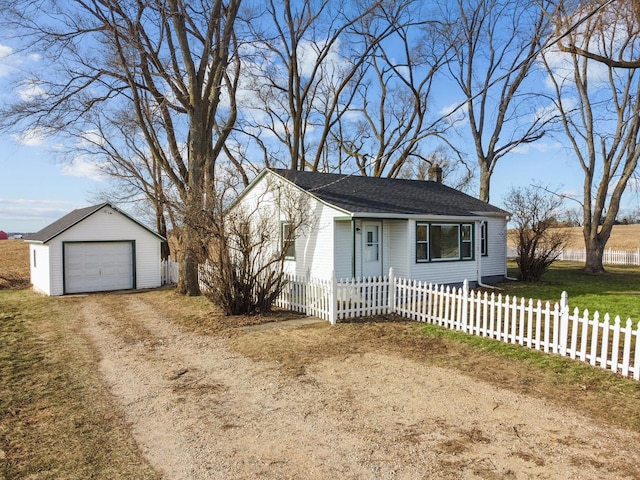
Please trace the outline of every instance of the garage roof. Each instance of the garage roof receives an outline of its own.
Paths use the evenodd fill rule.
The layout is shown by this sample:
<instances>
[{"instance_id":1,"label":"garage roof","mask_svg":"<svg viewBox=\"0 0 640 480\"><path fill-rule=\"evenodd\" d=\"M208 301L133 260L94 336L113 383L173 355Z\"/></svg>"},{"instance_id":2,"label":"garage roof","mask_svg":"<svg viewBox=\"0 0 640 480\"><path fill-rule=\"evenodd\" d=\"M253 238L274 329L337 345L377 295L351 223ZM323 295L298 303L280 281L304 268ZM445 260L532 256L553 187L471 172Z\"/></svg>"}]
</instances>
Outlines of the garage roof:
<instances>
[{"instance_id":1,"label":"garage roof","mask_svg":"<svg viewBox=\"0 0 640 480\"><path fill-rule=\"evenodd\" d=\"M151 233L163 241L166 239L143 224L139 222L124 212L107 202L101 204L74 210L66 215L35 233L29 235L24 239L28 242L41 243L46 243L100 210L105 207L109 207L123 215L127 218Z\"/></svg>"}]
</instances>

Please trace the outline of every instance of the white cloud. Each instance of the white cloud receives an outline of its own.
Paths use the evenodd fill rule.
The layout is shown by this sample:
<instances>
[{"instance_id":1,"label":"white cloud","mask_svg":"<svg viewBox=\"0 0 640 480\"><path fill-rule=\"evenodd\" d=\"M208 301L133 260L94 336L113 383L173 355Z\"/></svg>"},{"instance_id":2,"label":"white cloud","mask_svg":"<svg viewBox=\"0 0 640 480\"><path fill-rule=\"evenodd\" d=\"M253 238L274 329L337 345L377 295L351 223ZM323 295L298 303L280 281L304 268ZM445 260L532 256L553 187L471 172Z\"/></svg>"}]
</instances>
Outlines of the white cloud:
<instances>
[{"instance_id":1,"label":"white cloud","mask_svg":"<svg viewBox=\"0 0 640 480\"><path fill-rule=\"evenodd\" d=\"M74 203L69 201L61 201L39 200L19 198L0 198L0 221L4 224L10 224L16 226L11 228L16 231L33 230L37 230L61 217L76 207Z\"/></svg>"},{"instance_id":2,"label":"white cloud","mask_svg":"<svg viewBox=\"0 0 640 480\"><path fill-rule=\"evenodd\" d=\"M86 148L90 146L100 146L106 144L105 138L96 130L87 130L82 133L80 141L78 143L78 147Z\"/></svg>"},{"instance_id":3,"label":"white cloud","mask_svg":"<svg viewBox=\"0 0 640 480\"><path fill-rule=\"evenodd\" d=\"M39 85L35 82L29 82L18 88L16 92L20 98L24 101L32 101L42 96L46 93L44 89Z\"/></svg>"},{"instance_id":4,"label":"white cloud","mask_svg":"<svg viewBox=\"0 0 640 480\"><path fill-rule=\"evenodd\" d=\"M455 102L441 109L439 113L443 116L445 121L451 125L458 127L468 124L468 117L466 114L466 107L459 102Z\"/></svg>"},{"instance_id":5,"label":"white cloud","mask_svg":"<svg viewBox=\"0 0 640 480\"><path fill-rule=\"evenodd\" d=\"M34 128L26 131L19 135L12 135L13 140L21 144L28 146L38 146L43 144L47 140L48 136L46 129L42 128Z\"/></svg>"},{"instance_id":6,"label":"white cloud","mask_svg":"<svg viewBox=\"0 0 640 480\"><path fill-rule=\"evenodd\" d=\"M535 152L545 153L557 151L566 148L559 142L546 142L539 141L532 143L528 143L522 144L514 148L510 153L519 154L523 154L523 155Z\"/></svg>"},{"instance_id":7,"label":"white cloud","mask_svg":"<svg viewBox=\"0 0 640 480\"><path fill-rule=\"evenodd\" d=\"M11 72L12 68L11 61L11 57L13 53L13 49L8 46L0 44L0 77L6 76Z\"/></svg>"},{"instance_id":8,"label":"white cloud","mask_svg":"<svg viewBox=\"0 0 640 480\"><path fill-rule=\"evenodd\" d=\"M63 164L61 168L63 174L65 175L89 178L96 181L101 181L105 180L105 175L97 162L81 157L77 157L68 162Z\"/></svg>"},{"instance_id":9,"label":"white cloud","mask_svg":"<svg viewBox=\"0 0 640 480\"><path fill-rule=\"evenodd\" d=\"M3 60L8 57L13 53L13 49L11 47L4 45L0 44L0 60Z\"/></svg>"}]
</instances>

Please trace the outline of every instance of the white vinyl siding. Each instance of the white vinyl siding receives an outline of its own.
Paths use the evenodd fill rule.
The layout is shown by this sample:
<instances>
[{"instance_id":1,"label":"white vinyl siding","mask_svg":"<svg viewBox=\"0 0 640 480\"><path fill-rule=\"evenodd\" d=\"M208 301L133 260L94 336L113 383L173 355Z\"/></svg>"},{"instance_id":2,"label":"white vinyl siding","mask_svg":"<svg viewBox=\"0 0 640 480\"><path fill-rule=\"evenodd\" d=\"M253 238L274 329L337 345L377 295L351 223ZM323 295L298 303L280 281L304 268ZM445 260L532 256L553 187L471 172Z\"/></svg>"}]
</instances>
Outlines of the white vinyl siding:
<instances>
[{"instance_id":1,"label":"white vinyl siding","mask_svg":"<svg viewBox=\"0 0 640 480\"><path fill-rule=\"evenodd\" d=\"M386 241L385 248L385 269L384 274L387 275L390 267L394 268L394 275L402 277L407 277L409 273L409 263L411 254L409 252L407 238L407 230L409 222L405 220L387 220L383 222L383 228L386 233L385 237Z\"/></svg>"},{"instance_id":2,"label":"white vinyl siding","mask_svg":"<svg viewBox=\"0 0 640 480\"><path fill-rule=\"evenodd\" d=\"M287 273L303 276L309 275L315 278L330 279L334 269L334 223L336 217L344 217L344 213L310 197L307 205L308 211L308 224L301 228L296 233L295 246L296 258L285 261L285 269ZM233 208L245 212L255 212L256 218L265 216L276 219L280 222L286 222L290 221L286 213L279 205L296 198L301 192L298 188L288 184L273 172L267 172L264 176L247 191L243 193L239 201ZM350 259L346 266L350 270Z\"/></svg>"},{"instance_id":3,"label":"white vinyl siding","mask_svg":"<svg viewBox=\"0 0 640 480\"><path fill-rule=\"evenodd\" d=\"M296 265L296 274L301 275L309 275L315 278L330 279L334 269L334 220L336 216L340 216L340 212L312 199L309 206L309 214L313 216L310 227L297 238L296 243L297 260Z\"/></svg>"},{"instance_id":4,"label":"white vinyl siding","mask_svg":"<svg viewBox=\"0 0 640 480\"><path fill-rule=\"evenodd\" d=\"M503 275L506 273L506 220L503 218L488 218L487 222L488 240L487 245L488 255L481 257L481 269L483 277L487 277Z\"/></svg>"},{"instance_id":5,"label":"white vinyl siding","mask_svg":"<svg viewBox=\"0 0 640 480\"><path fill-rule=\"evenodd\" d=\"M34 290L47 295L51 294L50 272L49 255L49 248L47 245L39 244L29 244L31 265L30 270L30 277ZM36 263L34 266L34 257L36 259Z\"/></svg>"},{"instance_id":6,"label":"white vinyl siding","mask_svg":"<svg viewBox=\"0 0 640 480\"><path fill-rule=\"evenodd\" d=\"M353 262L353 251L352 228L352 224L350 220L342 221L343 220L334 222L334 255L335 275L337 279L350 279L352 276Z\"/></svg>"}]
</instances>

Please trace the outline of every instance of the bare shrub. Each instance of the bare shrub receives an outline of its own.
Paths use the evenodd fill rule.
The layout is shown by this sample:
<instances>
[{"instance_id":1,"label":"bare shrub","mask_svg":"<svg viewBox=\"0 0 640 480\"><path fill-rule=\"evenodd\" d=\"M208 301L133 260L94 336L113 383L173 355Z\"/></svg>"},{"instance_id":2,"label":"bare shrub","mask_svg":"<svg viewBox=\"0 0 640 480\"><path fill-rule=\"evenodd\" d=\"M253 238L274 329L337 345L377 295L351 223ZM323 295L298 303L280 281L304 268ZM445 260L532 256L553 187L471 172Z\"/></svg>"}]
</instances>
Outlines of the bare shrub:
<instances>
[{"instance_id":1,"label":"bare shrub","mask_svg":"<svg viewBox=\"0 0 640 480\"><path fill-rule=\"evenodd\" d=\"M289 192L276 202L262 197L250 210L244 205L237 205L219 215L214 215L208 223L208 243L200 277L203 294L222 309L226 315L258 314L269 312L286 283L285 264L295 253L296 238L302 234L309 225L307 201L306 197Z\"/></svg>"},{"instance_id":2,"label":"bare shrub","mask_svg":"<svg viewBox=\"0 0 640 480\"><path fill-rule=\"evenodd\" d=\"M504 200L504 207L512 213L511 222L516 225L509 233L517 247L517 262L519 271L518 278L525 281L538 281L560 254L568 242L568 234L566 230L555 228L557 224L556 216L562 204L562 198L539 188L529 187L510 190Z\"/></svg>"}]
</instances>

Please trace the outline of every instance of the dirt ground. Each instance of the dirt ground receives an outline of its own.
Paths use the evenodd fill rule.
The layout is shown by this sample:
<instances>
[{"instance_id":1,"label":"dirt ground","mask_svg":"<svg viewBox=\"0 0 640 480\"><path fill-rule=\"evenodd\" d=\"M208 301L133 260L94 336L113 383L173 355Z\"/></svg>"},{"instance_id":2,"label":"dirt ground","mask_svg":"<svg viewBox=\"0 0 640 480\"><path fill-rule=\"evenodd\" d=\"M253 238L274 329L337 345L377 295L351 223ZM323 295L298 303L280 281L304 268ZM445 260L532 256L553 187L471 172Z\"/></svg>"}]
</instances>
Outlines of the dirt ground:
<instances>
[{"instance_id":1,"label":"dirt ground","mask_svg":"<svg viewBox=\"0 0 640 480\"><path fill-rule=\"evenodd\" d=\"M110 295L92 295L76 299L86 320L86 333L100 356L100 370L131 425L135 438L150 463L167 479L295 479L328 478L353 479L606 479L640 478L639 435L596 422L540 400L475 381L455 371L426 365L380 349L346 354L310 364L296 374L287 374L274 362L252 360L231 347L231 338L194 334L174 324L142 294L119 295L117 312ZM265 342L280 329L293 328L303 340L306 331L333 328L324 324L287 326L287 321L272 329L250 328L242 335L263 336Z\"/></svg>"}]
</instances>

